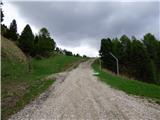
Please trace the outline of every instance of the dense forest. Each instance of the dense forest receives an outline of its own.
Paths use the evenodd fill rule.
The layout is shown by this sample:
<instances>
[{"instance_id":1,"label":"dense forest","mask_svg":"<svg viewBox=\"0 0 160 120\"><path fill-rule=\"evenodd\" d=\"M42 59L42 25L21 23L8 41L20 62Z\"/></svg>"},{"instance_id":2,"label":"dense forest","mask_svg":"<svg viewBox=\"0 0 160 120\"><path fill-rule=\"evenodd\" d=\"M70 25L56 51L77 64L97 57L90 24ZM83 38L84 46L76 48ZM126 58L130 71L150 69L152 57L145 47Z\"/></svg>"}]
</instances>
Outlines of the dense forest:
<instances>
[{"instance_id":1,"label":"dense forest","mask_svg":"<svg viewBox=\"0 0 160 120\"><path fill-rule=\"evenodd\" d=\"M102 63L102 67L106 68L116 73L116 61L111 55L111 53L117 57L119 61L119 68L120 74L146 82L151 83L160 84L160 41L156 39L154 35L150 33L147 33L142 40L138 40L137 38L133 36L131 39L125 35L124 35L119 38L112 38L114 39L107 38L103 38L101 41L101 46L99 52Z\"/></svg>"}]
</instances>

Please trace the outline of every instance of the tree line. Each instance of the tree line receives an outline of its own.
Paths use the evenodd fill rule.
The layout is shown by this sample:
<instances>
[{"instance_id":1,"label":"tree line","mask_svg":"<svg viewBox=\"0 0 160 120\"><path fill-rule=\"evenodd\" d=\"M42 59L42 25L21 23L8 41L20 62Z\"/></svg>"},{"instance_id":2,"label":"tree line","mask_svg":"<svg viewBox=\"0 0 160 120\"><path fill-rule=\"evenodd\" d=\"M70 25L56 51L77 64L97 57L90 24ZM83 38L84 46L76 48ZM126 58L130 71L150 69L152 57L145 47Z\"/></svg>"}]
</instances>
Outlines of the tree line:
<instances>
[{"instance_id":1,"label":"tree line","mask_svg":"<svg viewBox=\"0 0 160 120\"><path fill-rule=\"evenodd\" d=\"M156 39L154 35L150 33L146 33L148 34L145 34L142 40L139 40L135 37L134 36L130 38L125 35L123 35L119 38L114 38L112 39L108 38L104 38L101 40L101 44L99 52L100 58L102 62L102 67L105 68L106 68L114 72L116 72L116 62L114 58L110 55L110 52L116 56L119 60L119 68L120 74L146 82L151 83L160 84L160 41L157 39Z\"/></svg>"},{"instance_id":2,"label":"tree line","mask_svg":"<svg viewBox=\"0 0 160 120\"><path fill-rule=\"evenodd\" d=\"M43 57L48 57L53 54L55 53L62 54L69 56L71 56L82 57L79 54L73 54L72 52L65 49L64 50L60 48L56 47L56 43L53 38L51 38L49 31L44 27L39 30L38 34L34 35L31 28L29 24L26 25L23 30L21 34L19 35L17 31L17 24L15 18L10 24L9 29L6 25L2 24L1 25L1 34L5 37L13 41L21 48L24 53L28 56L34 57L39 59ZM86 57L85 54L83 57Z\"/></svg>"},{"instance_id":3,"label":"tree line","mask_svg":"<svg viewBox=\"0 0 160 120\"><path fill-rule=\"evenodd\" d=\"M40 55L38 56L41 56L46 57L50 55L50 53L51 53L55 50L56 44L54 40L55 39L52 39L48 30L44 27L40 29L37 35L34 35L31 28L29 24L26 25L23 30L20 36L17 32L17 24L15 18L11 23L8 29L5 25L2 25L2 35L7 38L15 42L22 50L27 56L32 56L32 57Z\"/></svg>"},{"instance_id":4,"label":"tree line","mask_svg":"<svg viewBox=\"0 0 160 120\"><path fill-rule=\"evenodd\" d=\"M44 27L39 30L38 34L34 35L31 28L29 24L26 25L23 30L20 36L17 31L17 24L15 19L14 18L10 24L9 28L4 24L2 24L2 23L4 19L4 15L2 9L2 8L0 8L1 12L1 34L5 37L13 41L21 48L24 53L28 56L37 57L35 58L47 57L54 53L63 54L69 56L83 57L86 58L87 56L85 55L81 56L78 54L73 54L72 52L65 49L64 50L60 48L56 47L56 42L52 39L48 30ZM0 6L2 7L3 3L1 1Z\"/></svg>"}]
</instances>

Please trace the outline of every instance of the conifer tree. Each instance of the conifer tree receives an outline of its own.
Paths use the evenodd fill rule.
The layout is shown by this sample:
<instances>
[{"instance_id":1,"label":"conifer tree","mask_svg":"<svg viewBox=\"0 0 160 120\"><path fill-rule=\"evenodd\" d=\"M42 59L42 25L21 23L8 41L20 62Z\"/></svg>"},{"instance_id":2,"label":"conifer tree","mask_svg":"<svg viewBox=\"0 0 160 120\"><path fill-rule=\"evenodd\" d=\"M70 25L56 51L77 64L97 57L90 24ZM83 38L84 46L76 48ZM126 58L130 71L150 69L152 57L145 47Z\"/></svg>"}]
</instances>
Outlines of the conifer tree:
<instances>
[{"instance_id":1,"label":"conifer tree","mask_svg":"<svg viewBox=\"0 0 160 120\"><path fill-rule=\"evenodd\" d=\"M22 32L20 37L19 40L19 45L20 47L26 54L31 55L33 54L33 51L34 47L33 49L34 45L34 36L31 29L29 25L27 24Z\"/></svg>"},{"instance_id":2,"label":"conifer tree","mask_svg":"<svg viewBox=\"0 0 160 120\"><path fill-rule=\"evenodd\" d=\"M15 18L11 23L9 29L8 33L9 32L8 34L10 39L14 41L16 41L18 39L17 28L17 24Z\"/></svg>"}]
</instances>

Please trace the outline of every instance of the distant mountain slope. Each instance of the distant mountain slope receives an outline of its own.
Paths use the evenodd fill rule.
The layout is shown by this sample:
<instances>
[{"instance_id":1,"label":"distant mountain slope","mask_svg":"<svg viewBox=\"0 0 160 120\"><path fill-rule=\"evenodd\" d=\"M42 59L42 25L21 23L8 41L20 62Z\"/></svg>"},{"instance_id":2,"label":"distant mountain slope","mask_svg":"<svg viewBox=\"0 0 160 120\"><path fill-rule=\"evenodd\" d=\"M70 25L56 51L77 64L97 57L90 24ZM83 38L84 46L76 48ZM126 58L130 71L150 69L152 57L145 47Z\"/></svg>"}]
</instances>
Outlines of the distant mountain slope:
<instances>
[{"instance_id":1,"label":"distant mountain slope","mask_svg":"<svg viewBox=\"0 0 160 120\"><path fill-rule=\"evenodd\" d=\"M13 60L11 59L16 59L21 62L26 62L27 59L25 55L17 45L13 42L9 40L2 36L1 37L1 55L3 59L3 57Z\"/></svg>"}]
</instances>

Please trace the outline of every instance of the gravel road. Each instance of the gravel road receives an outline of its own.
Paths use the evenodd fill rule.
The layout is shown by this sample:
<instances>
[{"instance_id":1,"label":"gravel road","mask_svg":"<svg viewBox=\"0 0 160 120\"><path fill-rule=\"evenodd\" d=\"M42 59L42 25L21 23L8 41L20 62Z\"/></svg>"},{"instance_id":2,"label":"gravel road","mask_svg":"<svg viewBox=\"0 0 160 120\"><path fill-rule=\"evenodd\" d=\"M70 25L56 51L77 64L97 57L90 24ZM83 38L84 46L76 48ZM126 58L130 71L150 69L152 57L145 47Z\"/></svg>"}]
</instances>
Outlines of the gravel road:
<instances>
[{"instance_id":1,"label":"gravel road","mask_svg":"<svg viewBox=\"0 0 160 120\"><path fill-rule=\"evenodd\" d=\"M139 97L130 96L125 93L121 91L116 90L98 80L98 78L92 74L95 73L90 66L93 60L89 60L89 61L81 63L77 68L69 72L65 72L58 75L56 83L52 85L49 89L38 98L15 115L11 116L10 120L160 120L160 105L154 103L149 103L147 100L138 98Z\"/></svg>"}]
</instances>

